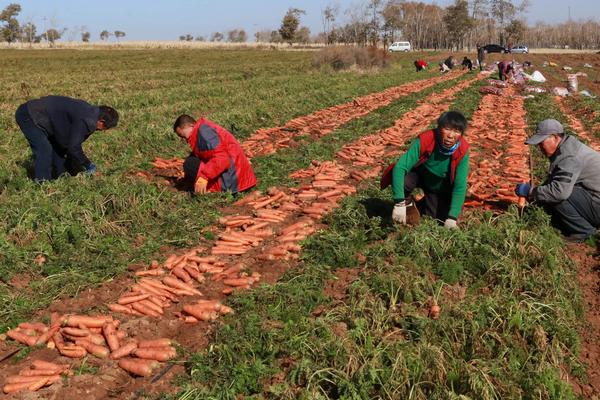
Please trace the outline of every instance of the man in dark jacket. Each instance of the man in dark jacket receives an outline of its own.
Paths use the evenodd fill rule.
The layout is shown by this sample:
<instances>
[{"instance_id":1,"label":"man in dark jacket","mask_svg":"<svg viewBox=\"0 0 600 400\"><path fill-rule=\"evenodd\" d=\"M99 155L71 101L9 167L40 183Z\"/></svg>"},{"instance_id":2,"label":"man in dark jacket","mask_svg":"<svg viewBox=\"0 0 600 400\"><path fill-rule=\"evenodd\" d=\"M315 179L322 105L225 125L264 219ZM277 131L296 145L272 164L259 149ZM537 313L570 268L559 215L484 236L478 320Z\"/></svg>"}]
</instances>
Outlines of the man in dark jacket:
<instances>
[{"instance_id":1,"label":"man in dark jacket","mask_svg":"<svg viewBox=\"0 0 600 400\"><path fill-rule=\"evenodd\" d=\"M524 143L532 145L538 145L543 154L550 159L549 175L542 185L534 187L529 183L521 183L516 186L515 192L518 196L527 198L542 205L551 216L553 225L561 230L566 239L570 241L581 242L593 235L600 226L600 154L582 143L576 138L565 133L561 124L553 119L547 119L538 124L535 134Z\"/></svg>"},{"instance_id":2,"label":"man in dark jacket","mask_svg":"<svg viewBox=\"0 0 600 400\"><path fill-rule=\"evenodd\" d=\"M247 190L255 186L257 181L249 161L240 145L233 135L224 128L205 118L201 118L196 121L193 117L183 114L178 117L174 124L173 129L176 134L187 142L191 149L191 154L184 162L185 179L194 183L194 192L202 194L209 192L230 192L234 194Z\"/></svg>"},{"instance_id":3,"label":"man in dark jacket","mask_svg":"<svg viewBox=\"0 0 600 400\"><path fill-rule=\"evenodd\" d=\"M485 50L483 47L483 46L478 45L477 50L477 58L480 70L481 71L483 71L483 65L485 58Z\"/></svg>"},{"instance_id":4,"label":"man in dark jacket","mask_svg":"<svg viewBox=\"0 0 600 400\"><path fill-rule=\"evenodd\" d=\"M468 68L469 71L472 71L473 69L473 64L471 60L467 57L465 56L463 60L461 66L462 64L463 69Z\"/></svg>"},{"instance_id":5,"label":"man in dark jacket","mask_svg":"<svg viewBox=\"0 0 600 400\"><path fill-rule=\"evenodd\" d=\"M29 143L32 150L34 161L34 179L39 182L57 178L65 172L67 159L79 169L84 168L88 174L92 175L96 173L96 167L85 154L82 148L82 143L96 130L102 131L116 126L119 118L117 111L107 106L95 106L81 100L60 96L47 96L39 99L31 100L18 107L15 115L16 121Z\"/></svg>"}]
</instances>

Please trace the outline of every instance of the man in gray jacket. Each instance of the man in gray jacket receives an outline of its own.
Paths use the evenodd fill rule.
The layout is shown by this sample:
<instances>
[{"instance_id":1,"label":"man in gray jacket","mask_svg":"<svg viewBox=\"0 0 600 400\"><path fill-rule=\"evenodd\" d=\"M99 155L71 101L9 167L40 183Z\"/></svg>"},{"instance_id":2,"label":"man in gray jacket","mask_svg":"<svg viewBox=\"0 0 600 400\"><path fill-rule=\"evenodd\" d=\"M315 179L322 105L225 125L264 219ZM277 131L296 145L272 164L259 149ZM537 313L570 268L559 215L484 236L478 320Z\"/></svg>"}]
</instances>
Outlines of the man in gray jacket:
<instances>
[{"instance_id":1,"label":"man in gray jacket","mask_svg":"<svg viewBox=\"0 0 600 400\"><path fill-rule=\"evenodd\" d=\"M552 225L560 229L567 240L577 242L583 241L593 235L600 226L600 154L581 142L576 138L565 133L562 125L554 119L548 119L539 123L535 134L524 143L531 145L538 145L540 149L550 160L549 175L542 185L535 187L528 183L521 183L516 186L515 192L518 196L527 198L543 205L552 218Z\"/></svg>"}]
</instances>

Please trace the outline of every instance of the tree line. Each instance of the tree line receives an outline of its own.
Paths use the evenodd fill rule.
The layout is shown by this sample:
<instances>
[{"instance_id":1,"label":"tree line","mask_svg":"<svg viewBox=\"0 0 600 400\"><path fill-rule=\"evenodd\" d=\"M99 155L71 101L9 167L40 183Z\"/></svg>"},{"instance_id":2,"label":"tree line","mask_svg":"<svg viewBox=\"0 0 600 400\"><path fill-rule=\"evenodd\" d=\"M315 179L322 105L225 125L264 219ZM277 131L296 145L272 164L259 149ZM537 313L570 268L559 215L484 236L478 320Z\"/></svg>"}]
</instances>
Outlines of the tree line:
<instances>
[{"instance_id":1,"label":"tree line","mask_svg":"<svg viewBox=\"0 0 600 400\"><path fill-rule=\"evenodd\" d=\"M4 23L0 27L0 41L11 43L21 42L22 43L39 43L42 41L46 41L52 45L64 35L69 30L65 28L60 29L55 27L49 28L39 34L36 25L31 22L22 23L17 18L21 11L21 6L15 2L5 7L0 13L0 23ZM103 30L98 37L103 41L108 40L110 36L114 36L118 42L120 38L127 36L125 32L118 30L111 32ZM82 42L89 42L92 34L83 27L78 30Z\"/></svg>"},{"instance_id":2,"label":"tree line","mask_svg":"<svg viewBox=\"0 0 600 400\"><path fill-rule=\"evenodd\" d=\"M504 46L520 44L526 44L530 47L545 47L587 49L600 47L600 23L594 20L578 21L569 20L559 24L550 24L539 22L531 26L525 22L524 15L530 0L456 0L447 7L417 1L397 0L365 0L343 11L338 4L330 4L321 11L322 30L314 35L309 28L300 23L305 11L297 8L290 8L282 18L279 28L260 30L253 35L256 42L287 43L312 43L374 45L386 46L397 40L409 40L415 49L457 49L472 48L479 44L496 43ZM43 40L53 43L62 37L67 29L50 28L38 35L36 25L30 22L22 23L17 19L22 7L14 2L0 12L0 41L34 43ZM188 33L178 37L183 41L204 41L242 43L249 41L248 33L242 27L227 31L215 32L208 37ZM117 41L125 35L125 31L100 32L100 39L106 42L112 35ZM88 42L91 37L90 32L82 28L80 33L82 42Z\"/></svg>"}]
</instances>

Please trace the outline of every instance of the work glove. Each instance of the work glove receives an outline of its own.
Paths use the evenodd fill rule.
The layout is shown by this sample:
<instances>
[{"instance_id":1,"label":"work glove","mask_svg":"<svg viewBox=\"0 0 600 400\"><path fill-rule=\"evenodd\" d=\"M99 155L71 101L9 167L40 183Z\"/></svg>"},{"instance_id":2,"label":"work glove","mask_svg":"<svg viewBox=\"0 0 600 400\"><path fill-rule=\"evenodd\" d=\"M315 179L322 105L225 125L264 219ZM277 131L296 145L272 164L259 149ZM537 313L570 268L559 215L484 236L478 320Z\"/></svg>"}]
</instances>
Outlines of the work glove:
<instances>
[{"instance_id":1,"label":"work glove","mask_svg":"<svg viewBox=\"0 0 600 400\"><path fill-rule=\"evenodd\" d=\"M406 225L407 216L406 209L407 206L405 201L404 200L400 202L395 204L393 209L392 216L392 220L397 223L404 225Z\"/></svg>"},{"instance_id":2,"label":"work glove","mask_svg":"<svg viewBox=\"0 0 600 400\"><path fill-rule=\"evenodd\" d=\"M195 193L204 194L207 192L207 187L208 181L202 177L198 177L195 183L194 188Z\"/></svg>"},{"instance_id":3,"label":"work glove","mask_svg":"<svg viewBox=\"0 0 600 400\"><path fill-rule=\"evenodd\" d=\"M532 186L528 183L519 183L521 184L517 184L515 190L515 194L519 197L523 197L528 198L531 192L532 188Z\"/></svg>"},{"instance_id":4,"label":"work glove","mask_svg":"<svg viewBox=\"0 0 600 400\"><path fill-rule=\"evenodd\" d=\"M451 218L447 218L444 223L444 227L448 229L458 229L457 221L456 220Z\"/></svg>"},{"instance_id":5,"label":"work glove","mask_svg":"<svg viewBox=\"0 0 600 400\"><path fill-rule=\"evenodd\" d=\"M86 169L85 174L89 176L93 176L96 175L97 169L95 164L91 163Z\"/></svg>"}]
</instances>

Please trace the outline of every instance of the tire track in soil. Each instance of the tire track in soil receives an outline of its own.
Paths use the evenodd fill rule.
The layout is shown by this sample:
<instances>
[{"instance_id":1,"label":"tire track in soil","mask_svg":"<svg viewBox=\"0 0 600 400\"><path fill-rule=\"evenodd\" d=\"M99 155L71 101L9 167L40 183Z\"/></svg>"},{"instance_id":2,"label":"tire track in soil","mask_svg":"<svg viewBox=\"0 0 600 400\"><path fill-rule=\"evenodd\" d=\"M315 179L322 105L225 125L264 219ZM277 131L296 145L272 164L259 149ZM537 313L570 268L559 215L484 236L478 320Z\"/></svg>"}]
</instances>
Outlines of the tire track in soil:
<instances>
[{"instance_id":1,"label":"tire track in soil","mask_svg":"<svg viewBox=\"0 0 600 400\"><path fill-rule=\"evenodd\" d=\"M249 158L271 154L281 149L297 146L296 138L309 136L316 140L329 134L338 128L354 119L364 116L401 98L421 91L446 81L457 78L465 74L467 72L458 70L436 77L414 81L354 99L353 101L326 108L304 116L292 119L282 126L260 129L240 144ZM183 176L183 159L174 158L166 160L158 158L153 162L154 168L149 171L138 171L134 175L146 179L151 179L155 176L168 179L165 183L170 185L172 180L176 187Z\"/></svg>"},{"instance_id":2,"label":"tire track in soil","mask_svg":"<svg viewBox=\"0 0 600 400\"><path fill-rule=\"evenodd\" d=\"M335 160L316 163L310 168L292 174L304 181L296 187L282 190L274 188L263 199L249 196L223 212L230 217L254 214L251 222L242 227L224 228L213 227L215 234L245 234L251 227L267 223L262 228L272 229L272 234L239 255L213 254L213 261L205 260L211 269L205 283L195 286L204 293L203 299L224 299L223 289L232 289L224 284L222 271L227 267L241 262L264 283L274 284L286 270L294 266L300 247L298 242L322 226L319 221L323 215L337 207L339 201L356 190L362 180L379 176L386 159L401 153L399 147L425 129L444 111L448 109L453 98L481 77L477 77L460 83L440 93L435 93L420 102L416 108L408 112L392 126L348 144L337 153ZM149 385L148 379L133 379L126 373L115 366L114 362L90 358L87 365L99 368L93 380L87 375L71 377L65 387L53 386L39 392L40 398L57 398L66 399L118 397L125 398L140 390L155 393L174 391L169 380L184 371L181 365L174 368L155 385ZM179 305L165 309L162 318L122 316L120 329L141 338L169 337L181 344L185 349L200 350L208 345L214 324L203 321L190 325L179 319L181 306L199 297L181 297ZM99 288L84 292L78 297L55 302L46 311L37 314L41 318L50 311L65 313L95 308L100 304L114 302L119 294L134 283L132 277L121 277ZM50 349L40 349L27 356L25 360L2 369L0 380L26 366L33 358L59 362L69 362ZM171 259L171 265L187 261L193 256L222 248L218 242L202 244L178 256L178 260ZM195 267L207 270L207 265L189 260ZM236 272L236 276L244 278L243 274Z\"/></svg>"}]
</instances>

